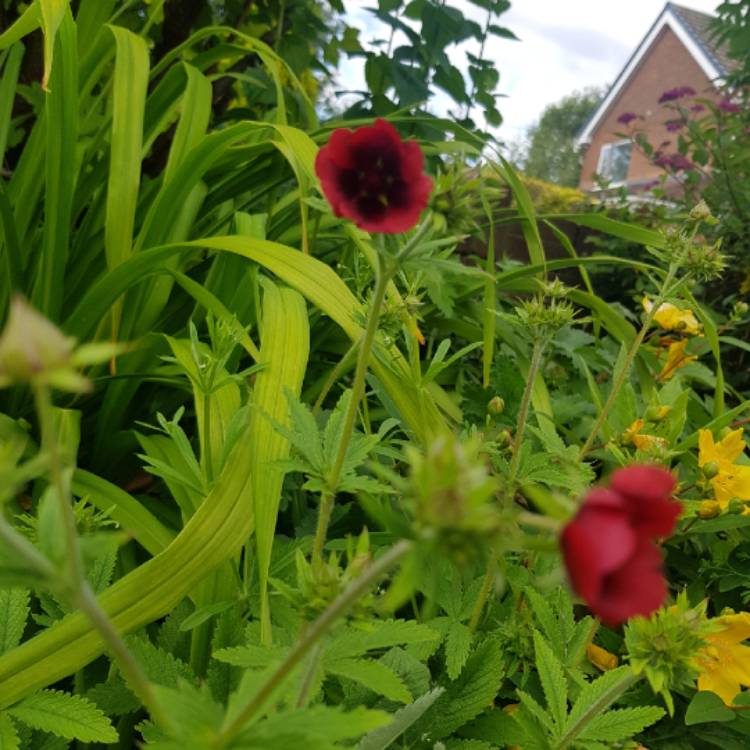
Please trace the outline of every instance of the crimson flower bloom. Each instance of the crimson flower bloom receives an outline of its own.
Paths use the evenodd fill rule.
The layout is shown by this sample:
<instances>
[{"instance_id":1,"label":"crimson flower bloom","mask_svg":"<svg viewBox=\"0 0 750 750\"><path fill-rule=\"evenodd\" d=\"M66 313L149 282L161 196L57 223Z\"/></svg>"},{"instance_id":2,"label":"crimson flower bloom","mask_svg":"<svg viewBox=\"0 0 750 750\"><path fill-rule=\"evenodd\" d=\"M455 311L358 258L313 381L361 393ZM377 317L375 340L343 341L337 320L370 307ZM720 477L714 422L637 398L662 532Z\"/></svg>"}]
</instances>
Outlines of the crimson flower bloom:
<instances>
[{"instance_id":1,"label":"crimson flower bloom","mask_svg":"<svg viewBox=\"0 0 750 750\"><path fill-rule=\"evenodd\" d=\"M565 526L561 538L562 551L572 586L594 613L607 625L616 626L636 615L649 615L662 605L667 593L667 587L662 568L662 556L654 540L671 534L682 505L670 499L675 486L674 476L663 468L645 465L634 465L613 473L609 488L597 487L589 492L575 517Z\"/></svg>"},{"instance_id":2,"label":"crimson flower bloom","mask_svg":"<svg viewBox=\"0 0 750 750\"><path fill-rule=\"evenodd\" d=\"M423 173L424 157L419 145L414 141L403 142L394 126L379 118L372 126L361 127L355 130L338 129L333 132L328 144L318 152L315 167L325 195L337 216L351 218L360 228L370 232L401 233L415 226L427 204L432 187L432 180Z\"/></svg>"}]
</instances>

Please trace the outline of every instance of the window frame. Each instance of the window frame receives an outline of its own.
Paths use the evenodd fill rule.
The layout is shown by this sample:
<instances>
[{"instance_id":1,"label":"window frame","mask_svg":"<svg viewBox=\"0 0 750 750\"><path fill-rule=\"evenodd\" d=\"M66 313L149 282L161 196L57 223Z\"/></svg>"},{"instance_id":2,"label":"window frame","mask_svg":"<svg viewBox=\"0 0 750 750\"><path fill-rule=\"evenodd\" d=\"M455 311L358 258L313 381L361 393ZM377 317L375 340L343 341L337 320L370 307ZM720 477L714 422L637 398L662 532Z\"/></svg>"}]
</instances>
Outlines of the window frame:
<instances>
[{"instance_id":1,"label":"window frame","mask_svg":"<svg viewBox=\"0 0 750 750\"><path fill-rule=\"evenodd\" d=\"M596 171L596 174L601 177L605 177L601 171L604 160L605 149L626 145L630 145L630 154L626 174L623 180L614 181L609 182L609 187L619 187L627 184L628 182L627 173L630 167L630 162L632 158L632 141L629 139L621 139L621 140L604 143L600 149Z\"/></svg>"}]
</instances>

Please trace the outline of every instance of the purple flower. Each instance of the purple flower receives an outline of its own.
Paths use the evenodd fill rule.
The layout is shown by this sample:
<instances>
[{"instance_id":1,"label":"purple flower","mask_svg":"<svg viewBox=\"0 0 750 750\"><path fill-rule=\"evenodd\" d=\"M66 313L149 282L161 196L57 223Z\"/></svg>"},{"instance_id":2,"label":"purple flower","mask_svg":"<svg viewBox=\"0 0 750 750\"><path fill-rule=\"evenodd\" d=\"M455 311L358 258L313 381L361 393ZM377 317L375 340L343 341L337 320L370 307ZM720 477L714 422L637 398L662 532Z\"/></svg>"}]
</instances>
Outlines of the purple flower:
<instances>
[{"instance_id":1,"label":"purple flower","mask_svg":"<svg viewBox=\"0 0 750 750\"><path fill-rule=\"evenodd\" d=\"M691 112L700 112L705 110L705 109L704 105L700 104L695 104L690 107Z\"/></svg>"},{"instance_id":2,"label":"purple flower","mask_svg":"<svg viewBox=\"0 0 750 750\"><path fill-rule=\"evenodd\" d=\"M679 130L683 128L684 124L683 120L670 120L665 123L666 130L670 132L674 132Z\"/></svg>"},{"instance_id":3,"label":"purple flower","mask_svg":"<svg viewBox=\"0 0 750 750\"><path fill-rule=\"evenodd\" d=\"M656 187L660 184L660 180L652 180L642 185L642 189L645 191L650 190Z\"/></svg>"},{"instance_id":4,"label":"purple flower","mask_svg":"<svg viewBox=\"0 0 750 750\"><path fill-rule=\"evenodd\" d=\"M663 103L676 100L688 96L693 96L697 93L691 86L682 86L664 91L658 101L658 103Z\"/></svg>"},{"instance_id":5,"label":"purple flower","mask_svg":"<svg viewBox=\"0 0 750 750\"><path fill-rule=\"evenodd\" d=\"M626 112L617 117L617 122L622 124L627 125L638 117L635 113L630 112Z\"/></svg>"},{"instance_id":6,"label":"purple flower","mask_svg":"<svg viewBox=\"0 0 750 750\"><path fill-rule=\"evenodd\" d=\"M741 111L741 107L736 103L728 99L724 99L719 102L718 107L721 111L729 113L736 113Z\"/></svg>"},{"instance_id":7,"label":"purple flower","mask_svg":"<svg viewBox=\"0 0 750 750\"><path fill-rule=\"evenodd\" d=\"M678 153L657 156L653 161L655 165L666 169L670 169L674 171L679 171L691 169L693 167L693 163L685 156Z\"/></svg>"}]
</instances>

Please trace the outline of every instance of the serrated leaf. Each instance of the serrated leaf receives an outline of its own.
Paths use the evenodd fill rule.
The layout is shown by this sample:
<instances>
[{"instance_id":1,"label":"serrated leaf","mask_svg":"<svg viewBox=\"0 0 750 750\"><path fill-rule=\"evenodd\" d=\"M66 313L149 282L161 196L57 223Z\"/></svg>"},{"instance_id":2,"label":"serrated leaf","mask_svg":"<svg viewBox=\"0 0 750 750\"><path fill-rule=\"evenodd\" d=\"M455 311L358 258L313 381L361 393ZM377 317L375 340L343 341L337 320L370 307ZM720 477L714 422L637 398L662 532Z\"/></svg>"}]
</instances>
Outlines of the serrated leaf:
<instances>
[{"instance_id":1,"label":"serrated leaf","mask_svg":"<svg viewBox=\"0 0 750 750\"><path fill-rule=\"evenodd\" d=\"M665 712L660 706L640 706L636 707L610 710L594 718L578 736L578 740L597 741L610 743L619 742L630 738L647 727L655 723L664 716Z\"/></svg>"},{"instance_id":2,"label":"serrated leaf","mask_svg":"<svg viewBox=\"0 0 750 750\"><path fill-rule=\"evenodd\" d=\"M385 750L418 720L428 710L444 691L444 688L437 688L421 696L412 703L398 710L391 718L391 722L387 725L376 729L363 738L357 747L357 750Z\"/></svg>"},{"instance_id":3,"label":"serrated leaf","mask_svg":"<svg viewBox=\"0 0 750 750\"><path fill-rule=\"evenodd\" d=\"M567 699L568 693L567 682L560 662L545 639L540 635L538 631L534 631L534 641L536 661L536 665L549 711L558 730L562 730L567 713Z\"/></svg>"},{"instance_id":4,"label":"serrated leaf","mask_svg":"<svg viewBox=\"0 0 750 750\"><path fill-rule=\"evenodd\" d=\"M119 716L138 711L141 706L140 700L133 694L119 675L111 680L95 685L87 691L84 697L94 703L106 714L113 716Z\"/></svg>"},{"instance_id":5,"label":"serrated leaf","mask_svg":"<svg viewBox=\"0 0 750 750\"><path fill-rule=\"evenodd\" d=\"M453 622L449 629L445 643L446 663L447 672L451 680L457 679L461 672L469 656L472 640L472 633L469 627L459 622Z\"/></svg>"},{"instance_id":6,"label":"serrated leaf","mask_svg":"<svg viewBox=\"0 0 750 750\"><path fill-rule=\"evenodd\" d=\"M436 632L427 626L410 620L386 620L374 623L366 629L356 628L347 628L333 638L326 649L326 654L328 658L351 657L363 655L372 650L390 648L395 646L413 644L436 640L439 636Z\"/></svg>"},{"instance_id":7,"label":"serrated leaf","mask_svg":"<svg viewBox=\"0 0 750 750\"><path fill-rule=\"evenodd\" d=\"M585 712L589 708L628 674L633 672L630 666L623 666L616 669L606 672L592 682L588 683L580 692L572 707L567 719L565 730L566 732L577 723Z\"/></svg>"},{"instance_id":8,"label":"serrated leaf","mask_svg":"<svg viewBox=\"0 0 750 750\"><path fill-rule=\"evenodd\" d=\"M17 587L0 589L0 655L16 647L21 641L25 628L29 610L29 590Z\"/></svg>"},{"instance_id":9,"label":"serrated leaf","mask_svg":"<svg viewBox=\"0 0 750 750\"><path fill-rule=\"evenodd\" d=\"M477 647L470 656L458 679L447 684L445 693L425 715L418 725L418 731L428 734L431 739L438 740L448 736L480 714L495 698L504 674L503 654L499 645L494 639L488 639Z\"/></svg>"},{"instance_id":10,"label":"serrated leaf","mask_svg":"<svg viewBox=\"0 0 750 750\"><path fill-rule=\"evenodd\" d=\"M131 636L126 639L127 646L151 682L168 687L176 687L180 678L190 681L195 678L187 664L170 653L158 647L146 638L137 636Z\"/></svg>"},{"instance_id":11,"label":"serrated leaf","mask_svg":"<svg viewBox=\"0 0 750 750\"><path fill-rule=\"evenodd\" d=\"M325 671L329 674L349 679L391 700L403 703L411 702L412 697L410 692L400 677L390 668L380 661L365 659L344 658L325 663Z\"/></svg>"},{"instance_id":12,"label":"serrated leaf","mask_svg":"<svg viewBox=\"0 0 750 750\"><path fill-rule=\"evenodd\" d=\"M538 726L551 733L556 729L552 718L548 712L528 693L518 688L517 693L521 706L519 713L525 713L536 722Z\"/></svg>"},{"instance_id":13,"label":"serrated leaf","mask_svg":"<svg viewBox=\"0 0 750 750\"><path fill-rule=\"evenodd\" d=\"M11 717L6 713L0 713L0 750L21 750L20 740L17 729Z\"/></svg>"},{"instance_id":14,"label":"serrated leaf","mask_svg":"<svg viewBox=\"0 0 750 750\"><path fill-rule=\"evenodd\" d=\"M431 676L429 667L401 648L396 647L391 649L381 658L382 662L400 676L412 695L424 695L430 690Z\"/></svg>"},{"instance_id":15,"label":"serrated leaf","mask_svg":"<svg viewBox=\"0 0 750 750\"><path fill-rule=\"evenodd\" d=\"M43 690L7 709L7 713L33 728L69 739L75 739L86 742L114 743L118 741L118 735L110 721L98 707L84 698L59 691Z\"/></svg>"}]
</instances>

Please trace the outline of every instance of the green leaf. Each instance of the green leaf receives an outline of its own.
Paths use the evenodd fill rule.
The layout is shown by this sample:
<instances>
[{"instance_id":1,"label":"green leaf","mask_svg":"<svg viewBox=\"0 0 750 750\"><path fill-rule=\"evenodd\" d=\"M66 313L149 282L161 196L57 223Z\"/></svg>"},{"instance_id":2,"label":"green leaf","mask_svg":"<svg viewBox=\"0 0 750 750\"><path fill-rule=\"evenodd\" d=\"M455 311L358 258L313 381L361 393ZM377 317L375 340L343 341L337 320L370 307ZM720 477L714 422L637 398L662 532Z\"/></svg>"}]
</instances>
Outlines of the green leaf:
<instances>
[{"instance_id":1,"label":"green leaf","mask_svg":"<svg viewBox=\"0 0 750 750\"><path fill-rule=\"evenodd\" d=\"M11 717L6 713L0 713L0 750L21 750L20 739L17 730Z\"/></svg>"},{"instance_id":2,"label":"green leaf","mask_svg":"<svg viewBox=\"0 0 750 750\"><path fill-rule=\"evenodd\" d=\"M351 680L391 700L406 704L411 701L412 697L410 692L402 680L395 672L380 661L365 659L344 658L330 661L324 660L324 665L326 673Z\"/></svg>"},{"instance_id":3,"label":"green leaf","mask_svg":"<svg viewBox=\"0 0 750 750\"><path fill-rule=\"evenodd\" d=\"M92 703L82 697L52 690L44 690L26 698L19 703L7 709L7 713L33 728L69 739L75 739L85 742L113 743L118 741L118 735L108 718Z\"/></svg>"},{"instance_id":4,"label":"green leaf","mask_svg":"<svg viewBox=\"0 0 750 750\"><path fill-rule=\"evenodd\" d=\"M40 13L42 30L44 35L44 70L42 82L42 89L47 90L53 63L56 36L63 18L68 8L69 0L37 0Z\"/></svg>"},{"instance_id":5,"label":"green leaf","mask_svg":"<svg viewBox=\"0 0 750 750\"><path fill-rule=\"evenodd\" d=\"M271 623L267 591L269 571L285 470L281 463L290 456L290 441L277 431L269 419L286 426L291 422L287 394L299 395L306 368L310 348L309 325L305 301L299 293L267 281L264 286L261 360L267 365L257 376L253 393L254 409L250 418L250 438L252 447L251 482L256 531L255 536L260 584L262 638L265 645L271 645Z\"/></svg>"},{"instance_id":6,"label":"green leaf","mask_svg":"<svg viewBox=\"0 0 750 750\"><path fill-rule=\"evenodd\" d=\"M348 628L343 630L333 638L327 647L326 654L331 658L353 657L363 655L369 651L390 648L398 645L419 643L436 640L439 636L433 629L412 620L386 620L373 622L368 629L354 628Z\"/></svg>"},{"instance_id":7,"label":"green leaf","mask_svg":"<svg viewBox=\"0 0 750 750\"><path fill-rule=\"evenodd\" d=\"M472 640L472 632L467 626L459 622L452 622L448 631L445 643L446 664L448 675L452 681L457 679L461 672L469 656Z\"/></svg>"},{"instance_id":8,"label":"green leaf","mask_svg":"<svg viewBox=\"0 0 750 750\"><path fill-rule=\"evenodd\" d=\"M637 706L639 707L610 710L594 718L578 736L578 741L597 741L609 743L620 742L630 738L647 727L655 723L664 716L665 712L661 707L653 706Z\"/></svg>"},{"instance_id":9,"label":"green leaf","mask_svg":"<svg viewBox=\"0 0 750 750\"><path fill-rule=\"evenodd\" d=\"M613 688L628 675L633 673L631 667L623 666L604 673L594 681L589 683L581 690L570 711L566 724L566 730L576 725L587 710L601 699Z\"/></svg>"},{"instance_id":10,"label":"green leaf","mask_svg":"<svg viewBox=\"0 0 750 750\"><path fill-rule=\"evenodd\" d=\"M445 685L446 691L418 723L416 731L429 733L430 737L437 740L448 736L480 714L495 698L504 675L504 664L500 645L493 639L488 639L477 647L470 656L459 678Z\"/></svg>"},{"instance_id":11,"label":"green leaf","mask_svg":"<svg viewBox=\"0 0 750 750\"><path fill-rule=\"evenodd\" d=\"M685 724L689 726L697 724L715 722L725 722L732 721L735 717L735 713L725 705L724 701L716 693L705 691L700 691L695 694L687 708L685 715Z\"/></svg>"},{"instance_id":12,"label":"green leaf","mask_svg":"<svg viewBox=\"0 0 750 750\"><path fill-rule=\"evenodd\" d=\"M437 688L422 696L410 704L398 710L391 718L391 722L385 726L375 729L362 739L357 747L357 750L385 750L389 747L423 715L444 692L444 688Z\"/></svg>"},{"instance_id":13,"label":"green leaf","mask_svg":"<svg viewBox=\"0 0 750 750\"><path fill-rule=\"evenodd\" d=\"M22 588L0 588L0 655L16 647L21 641L25 629L29 611L29 601L30 595L29 591Z\"/></svg>"},{"instance_id":14,"label":"green leaf","mask_svg":"<svg viewBox=\"0 0 750 750\"><path fill-rule=\"evenodd\" d=\"M158 647L145 637L131 636L126 639L128 649L139 664L148 679L157 684L169 687L176 687L180 679L187 680L194 679L189 666L172 654Z\"/></svg>"}]
</instances>

